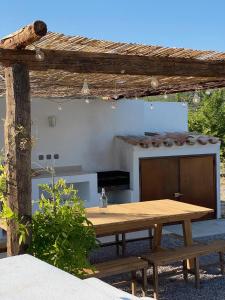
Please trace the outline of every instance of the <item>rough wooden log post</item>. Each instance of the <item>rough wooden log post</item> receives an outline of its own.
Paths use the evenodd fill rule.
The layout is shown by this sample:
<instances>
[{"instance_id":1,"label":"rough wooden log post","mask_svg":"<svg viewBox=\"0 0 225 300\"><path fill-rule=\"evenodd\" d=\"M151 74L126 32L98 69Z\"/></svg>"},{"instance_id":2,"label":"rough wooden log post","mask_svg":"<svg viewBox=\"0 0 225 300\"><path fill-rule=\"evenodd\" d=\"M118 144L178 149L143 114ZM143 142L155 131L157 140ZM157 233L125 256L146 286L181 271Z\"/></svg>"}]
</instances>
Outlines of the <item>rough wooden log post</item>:
<instances>
[{"instance_id":1,"label":"rough wooden log post","mask_svg":"<svg viewBox=\"0 0 225 300\"><path fill-rule=\"evenodd\" d=\"M8 204L13 211L18 212L19 217L23 217L23 221L26 222L30 220L31 216L31 120L30 97L29 71L26 65L20 64L15 64L5 68L6 92L6 109L5 132L5 146L8 188ZM24 252L26 245L19 245L18 235L17 233L15 221L11 221L8 223L7 234L7 252L8 256L20 254Z\"/></svg>"}]
</instances>

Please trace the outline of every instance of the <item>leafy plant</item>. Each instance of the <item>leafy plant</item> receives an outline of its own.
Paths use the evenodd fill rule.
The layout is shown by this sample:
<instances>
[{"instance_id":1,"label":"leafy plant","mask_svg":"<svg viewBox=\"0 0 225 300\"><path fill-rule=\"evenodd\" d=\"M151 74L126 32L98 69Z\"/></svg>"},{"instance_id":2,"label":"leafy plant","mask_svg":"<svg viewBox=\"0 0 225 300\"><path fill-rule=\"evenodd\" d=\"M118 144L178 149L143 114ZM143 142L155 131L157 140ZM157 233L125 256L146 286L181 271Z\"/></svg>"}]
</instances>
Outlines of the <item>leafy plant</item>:
<instances>
[{"instance_id":1,"label":"leafy plant","mask_svg":"<svg viewBox=\"0 0 225 300\"><path fill-rule=\"evenodd\" d=\"M7 205L7 184L5 166L0 162L0 200L2 208L0 213L0 217L7 221L14 220L17 224L19 239L19 243L25 243L29 232L32 233L28 252L38 258L75 275L81 277L83 276L85 268L91 268L88 258L89 253L98 246L93 226L86 217L82 200L78 197L77 192L72 185L68 185L61 179L51 186L47 185L41 185L43 193L39 202L39 209L35 211L32 216L32 220L30 224L24 224L23 220Z\"/></svg>"},{"instance_id":2,"label":"leafy plant","mask_svg":"<svg viewBox=\"0 0 225 300\"><path fill-rule=\"evenodd\" d=\"M82 276L84 272L83 269L91 267L88 259L88 255L90 251L97 247L97 244L94 230L92 225L86 217L83 203L77 195L77 191L73 187L73 185L67 185L63 179L61 179L52 186L46 185L41 185L41 187L47 196L42 195L39 205L39 209L33 214L31 226L32 237L29 251L35 256L66 271L78 276Z\"/></svg>"},{"instance_id":3,"label":"leafy plant","mask_svg":"<svg viewBox=\"0 0 225 300\"><path fill-rule=\"evenodd\" d=\"M12 220L15 222L18 233L19 239L19 243L25 243L26 239L28 235L28 228L21 218L19 216L17 212L12 210L8 205L7 202L7 193L8 195L7 188L7 181L6 168L0 156L0 208L1 206L0 213L0 218L8 222Z\"/></svg>"},{"instance_id":4,"label":"leafy plant","mask_svg":"<svg viewBox=\"0 0 225 300\"><path fill-rule=\"evenodd\" d=\"M6 172L4 164L1 162L1 158L0 160L0 196L1 208L0 217L4 219L11 219L14 215L14 214L10 208L8 207L6 202L7 197L7 193L6 176Z\"/></svg>"},{"instance_id":5,"label":"leafy plant","mask_svg":"<svg viewBox=\"0 0 225 300\"><path fill-rule=\"evenodd\" d=\"M225 92L224 88L219 90L215 91L208 95L202 92L200 95L201 96L201 100L199 104L197 109L193 109L189 111L189 129L192 131L196 131L203 134L215 136L220 138L221 144L221 158L223 162L225 159Z\"/></svg>"}]
</instances>

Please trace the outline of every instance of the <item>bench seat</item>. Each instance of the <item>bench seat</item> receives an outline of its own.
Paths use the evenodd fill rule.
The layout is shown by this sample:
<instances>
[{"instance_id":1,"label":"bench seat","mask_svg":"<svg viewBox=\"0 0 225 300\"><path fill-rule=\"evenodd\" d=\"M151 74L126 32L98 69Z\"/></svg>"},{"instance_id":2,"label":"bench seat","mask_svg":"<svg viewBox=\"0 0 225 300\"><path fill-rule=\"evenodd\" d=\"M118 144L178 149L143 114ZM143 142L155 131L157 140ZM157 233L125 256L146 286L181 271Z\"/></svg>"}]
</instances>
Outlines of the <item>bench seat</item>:
<instances>
[{"instance_id":1,"label":"bench seat","mask_svg":"<svg viewBox=\"0 0 225 300\"><path fill-rule=\"evenodd\" d=\"M131 279L132 294L136 294L136 271L141 270L142 272L142 287L143 295L145 295L147 286L147 274L148 262L138 257L124 257L126 258L121 258L101 263L95 264L93 270L89 269L84 269L85 273L86 273L85 278L95 277L98 278L102 278L110 276L117 275L124 273L131 273L132 281Z\"/></svg>"},{"instance_id":2,"label":"bench seat","mask_svg":"<svg viewBox=\"0 0 225 300\"><path fill-rule=\"evenodd\" d=\"M208 255L215 252L219 253L220 259L221 272L224 276L224 260L225 244L225 240L217 240L207 244L198 244L169 250L156 252L155 253L145 254L141 255L142 258L147 261L153 268L153 280L154 298L158 300L158 266L164 265L175 262L179 261L183 261L183 268L184 278L187 282L188 276L187 259L194 259L194 264L195 284L198 289L199 285L199 257L202 256Z\"/></svg>"},{"instance_id":3,"label":"bench seat","mask_svg":"<svg viewBox=\"0 0 225 300\"><path fill-rule=\"evenodd\" d=\"M210 254L214 252L225 252L225 240L215 240L217 241L213 241L209 244L196 244L189 246L162 251L157 252L145 255L141 255L142 258L146 260L151 264L162 265L175 262L194 258L197 256L202 256Z\"/></svg>"}]
</instances>

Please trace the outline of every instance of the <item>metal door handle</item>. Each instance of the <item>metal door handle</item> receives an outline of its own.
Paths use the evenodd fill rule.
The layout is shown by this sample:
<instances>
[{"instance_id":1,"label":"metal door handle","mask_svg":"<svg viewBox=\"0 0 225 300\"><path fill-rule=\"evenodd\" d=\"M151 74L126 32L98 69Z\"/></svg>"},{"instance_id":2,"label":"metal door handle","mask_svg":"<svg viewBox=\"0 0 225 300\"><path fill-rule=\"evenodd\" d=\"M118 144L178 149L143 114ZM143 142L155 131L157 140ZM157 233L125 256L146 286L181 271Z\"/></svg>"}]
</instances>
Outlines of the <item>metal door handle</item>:
<instances>
[{"instance_id":1,"label":"metal door handle","mask_svg":"<svg viewBox=\"0 0 225 300\"><path fill-rule=\"evenodd\" d=\"M174 195L175 198L179 198L179 197L183 196L183 194L178 192L175 192Z\"/></svg>"}]
</instances>

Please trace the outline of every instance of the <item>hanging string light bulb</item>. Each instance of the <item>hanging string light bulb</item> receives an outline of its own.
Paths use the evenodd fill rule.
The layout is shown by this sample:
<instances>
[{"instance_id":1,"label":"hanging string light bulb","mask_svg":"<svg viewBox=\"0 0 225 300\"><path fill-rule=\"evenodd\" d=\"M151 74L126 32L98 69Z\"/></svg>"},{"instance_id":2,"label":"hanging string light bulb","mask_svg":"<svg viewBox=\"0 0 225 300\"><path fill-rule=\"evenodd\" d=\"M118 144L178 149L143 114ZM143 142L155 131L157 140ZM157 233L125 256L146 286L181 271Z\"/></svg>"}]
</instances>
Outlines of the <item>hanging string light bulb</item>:
<instances>
[{"instance_id":1,"label":"hanging string light bulb","mask_svg":"<svg viewBox=\"0 0 225 300\"><path fill-rule=\"evenodd\" d=\"M199 104L200 100L201 100L199 94L198 96L198 92L196 90L193 97L193 100L192 100L194 104Z\"/></svg>"},{"instance_id":2,"label":"hanging string light bulb","mask_svg":"<svg viewBox=\"0 0 225 300\"><path fill-rule=\"evenodd\" d=\"M85 103L89 104L90 102L90 101L87 97L85 100Z\"/></svg>"},{"instance_id":3,"label":"hanging string light bulb","mask_svg":"<svg viewBox=\"0 0 225 300\"><path fill-rule=\"evenodd\" d=\"M41 61L43 61L45 57L45 55L43 51L39 48L36 48L36 52L35 56L36 60Z\"/></svg>"},{"instance_id":4,"label":"hanging string light bulb","mask_svg":"<svg viewBox=\"0 0 225 300\"><path fill-rule=\"evenodd\" d=\"M111 105L111 109L114 110L116 109L116 102L114 101Z\"/></svg>"},{"instance_id":5,"label":"hanging string light bulb","mask_svg":"<svg viewBox=\"0 0 225 300\"><path fill-rule=\"evenodd\" d=\"M58 106L58 110L61 111L62 111L62 107L60 103Z\"/></svg>"},{"instance_id":6,"label":"hanging string light bulb","mask_svg":"<svg viewBox=\"0 0 225 300\"><path fill-rule=\"evenodd\" d=\"M87 79L85 79L83 85L82 89L81 90L81 94L84 95L89 95L90 94L90 90L88 86Z\"/></svg>"},{"instance_id":7,"label":"hanging string light bulb","mask_svg":"<svg viewBox=\"0 0 225 300\"><path fill-rule=\"evenodd\" d=\"M117 100L118 99L117 86L117 81L115 81L114 84L114 92L113 99Z\"/></svg>"},{"instance_id":8,"label":"hanging string light bulb","mask_svg":"<svg viewBox=\"0 0 225 300\"><path fill-rule=\"evenodd\" d=\"M154 107L152 103L150 105L150 110L154 110Z\"/></svg>"},{"instance_id":9,"label":"hanging string light bulb","mask_svg":"<svg viewBox=\"0 0 225 300\"><path fill-rule=\"evenodd\" d=\"M211 93L211 92L208 88L205 92L206 95L210 95Z\"/></svg>"},{"instance_id":10,"label":"hanging string light bulb","mask_svg":"<svg viewBox=\"0 0 225 300\"><path fill-rule=\"evenodd\" d=\"M159 84L159 79L158 81L157 77L153 76L152 78L151 76L151 87L155 89L158 88Z\"/></svg>"},{"instance_id":11,"label":"hanging string light bulb","mask_svg":"<svg viewBox=\"0 0 225 300\"><path fill-rule=\"evenodd\" d=\"M110 97L108 96L104 96L100 98L105 101L110 100Z\"/></svg>"},{"instance_id":12,"label":"hanging string light bulb","mask_svg":"<svg viewBox=\"0 0 225 300\"><path fill-rule=\"evenodd\" d=\"M163 99L167 99L168 97L167 93L165 92L163 97L165 98Z\"/></svg>"}]
</instances>

